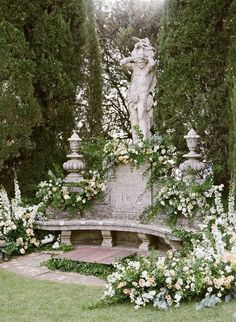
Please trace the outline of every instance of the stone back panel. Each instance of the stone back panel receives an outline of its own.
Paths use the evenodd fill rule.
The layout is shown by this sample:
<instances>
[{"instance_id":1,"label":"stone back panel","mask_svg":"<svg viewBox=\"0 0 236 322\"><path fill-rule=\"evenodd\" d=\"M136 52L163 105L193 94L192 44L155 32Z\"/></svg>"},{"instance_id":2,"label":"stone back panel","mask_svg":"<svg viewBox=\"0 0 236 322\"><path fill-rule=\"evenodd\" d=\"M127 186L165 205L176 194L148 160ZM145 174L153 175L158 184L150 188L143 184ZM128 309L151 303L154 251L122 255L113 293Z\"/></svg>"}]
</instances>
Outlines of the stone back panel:
<instances>
[{"instance_id":1,"label":"stone back panel","mask_svg":"<svg viewBox=\"0 0 236 322\"><path fill-rule=\"evenodd\" d=\"M148 165L138 168L132 168L127 164L118 164L115 169L114 172L110 177L107 183L106 190L103 199L100 201L95 203L91 212L91 215L97 218L110 218L120 220L131 220L138 221L138 216L142 213L144 209L152 204L152 189L148 188L148 183L150 170L148 169Z\"/></svg>"}]
</instances>

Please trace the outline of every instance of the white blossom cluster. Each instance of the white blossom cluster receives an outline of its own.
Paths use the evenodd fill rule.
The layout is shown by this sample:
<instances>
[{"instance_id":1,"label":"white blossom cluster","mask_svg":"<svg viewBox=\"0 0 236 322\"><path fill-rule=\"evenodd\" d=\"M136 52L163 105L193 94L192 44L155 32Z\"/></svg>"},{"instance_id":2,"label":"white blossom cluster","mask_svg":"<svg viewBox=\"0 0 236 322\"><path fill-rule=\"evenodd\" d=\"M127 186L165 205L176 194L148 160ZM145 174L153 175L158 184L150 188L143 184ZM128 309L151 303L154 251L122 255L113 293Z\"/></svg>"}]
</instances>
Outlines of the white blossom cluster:
<instances>
[{"instance_id":1,"label":"white blossom cluster","mask_svg":"<svg viewBox=\"0 0 236 322\"><path fill-rule=\"evenodd\" d=\"M164 142L163 138L158 136L153 142L146 140L139 139L141 140L137 143L135 143L131 140L126 140L114 139L108 142L104 147L104 168L108 169L114 166L115 163L132 164L130 165L138 166L146 162L150 163L154 166L158 166L160 171L159 175L162 176L169 174L172 170L176 163L176 159L177 155L176 149L171 144Z\"/></svg>"},{"instance_id":2,"label":"white blossom cluster","mask_svg":"<svg viewBox=\"0 0 236 322\"><path fill-rule=\"evenodd\" d=\"M14 180L15 190L15 197L10 201L6 192L3 188L0 191L0 250L10 244L15 251L21 254L25 254L26 250L34 247L38 247L40 243L35 236L34 231L34 223L38 207L39 206L23 206L21 200L21 195L17 179Z\"/></svg>"},{"instance_id":3,"label":"white blossom cluster","mask_svg":"<svg viewBox=\"0 0 236 322\"><path fill-rule=\"evenodd\" d=\"M49 181L44 181L38 184L38 190L36 196L41 203L41 206L45 207L50 206L54 209L63 209L70 208L77 209L82 207L87 204L90 200L101 192L105 190L105 181L98 171L89 171L90 179L85 179L80 182L80 192L74 192L69 190L68 187L64 182L62 178L59 178L52 174L50 174L51 178Z\"/></svg>"},{"instance_id":4,"label":"white blossom cluster","mask_svg":"<svg viewBox=\"0 0 236 322\"><path fill-rule=\"evenodd\" d=\"M180 302L187 300L201 300L196 309L201 309L206 306L211 307L222 301L228 301L235 296L236 282L236 213L232 211L234 202L232 192L229 199L231 204L227 207L231 212L222 210L222 201L219 194L222 187L213 187L207 193L207 197L214 197L216 212L211 210L205 220L200 230L199 239L192 239L192 251L183 256L181 252L175 251L176 252L169 251L166 257L160 257L156 260L138 257L136 261L127 260L126 262L115 264L116 271L108 277L107 291L104 293L105 298L124 299L128 299L134 304L135 310L149 303L160 309L167 309L172 306L179 306Z\"/></svg>"},{"instance_id":5,"label":"white blossom cluster","mask_svg":"<svg viewBox=\"0 0 236 322\"><path fill-rule=\"evenodd\" d=\"M159 189L155 197L155 201L159 206L160 211L168 214L172 213L178 216L183 216L187 218L192 219L195 215L207 217L205 216L212 214L220 214L224 212L224 209L222 199L222 195L223 185L213 186L209 189L205 191L195 191L191 185L186 185L186 183L175 180L165 181L163 185Z\"/></svg>"}]
</instances>

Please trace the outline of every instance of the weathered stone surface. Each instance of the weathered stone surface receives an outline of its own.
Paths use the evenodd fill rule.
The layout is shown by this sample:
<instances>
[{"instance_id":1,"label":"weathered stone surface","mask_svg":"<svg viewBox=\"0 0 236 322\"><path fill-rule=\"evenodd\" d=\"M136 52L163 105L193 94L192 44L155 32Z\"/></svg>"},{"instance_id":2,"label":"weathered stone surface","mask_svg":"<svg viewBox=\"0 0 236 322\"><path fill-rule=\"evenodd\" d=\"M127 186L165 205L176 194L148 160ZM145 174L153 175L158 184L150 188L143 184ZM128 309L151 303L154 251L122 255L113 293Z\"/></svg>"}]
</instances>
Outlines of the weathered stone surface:
<instances>
[{"instance_id":1,"label":"weathered stone surface","mask_svg":"<svg viewBox=\"0 0 236 322\"><path fill-rule=\"evenodd\" d=\"M104 240L104 245L101 239L101 245L108 247L115 246L112 244L116 244L116 240L113 240L114 232L125 232L136 233L139 240L139 246L141 250L147 250L149 247L149 240L150 236L159 238L167 245L174 249L178 248L181 243L181 239L174 237L170 228L162 225L152 224L147 225L138 223L133 221L127 221L111 220L105 219L103 220L72 220L62 221L54 220L37 222L37 228L48 231L61 231L63 234L63 231L84 231L86 230L91 231L100 230Z\"/></svg>"},{"instance_id":2,"label":"weathered stone surface","mask_svg":"<svg viewBox=\"0 0 236 322\"><path fill-rule=\"evenodd\" d=\"M137 169L132 167L128 164L121 164L117 165L113 174L108 181L105 194L104 199L95 204L91 212L91 216L97 218L110 218L120 220L131 220L138 221L140 215L144 209L152 204L152 193L151 189L147 188L149 177L147 173L149 165L143 166Z\"/></svg>"},{"instance_id":3,"label":"weathered stone surface","mask_svg":"<svg viewBox=\"0 0 236 322\"><path fill-rule=\"evenodd\" d=\"M55 257L58 258L63 258L70 259L75 261L79 261L92 263L111 264L122 258L124 258L128 256L136 254L138 250L133 248L115 247L111 248L94 246L78 246L75 250L68 252L58 256Z\"/></svg>"},{"instance_id":4,"label":"weathered stone surface","mask_svg":"<svg viewBox=\"0 0 236 322\"><path fill-rule=\"evenodd\" d=\"M85 276L77 273L56 271L52 271L47 268L42 266L43 263L51 258L51 254L39 253L33 253L31 254L17 257L7 262L0 263L0 269L2 269L21 275L35 279L40 280L56 281L57 282L78 284L94 286L105 286L106 282L94 276Z\"/></svg>"}]
</instances>

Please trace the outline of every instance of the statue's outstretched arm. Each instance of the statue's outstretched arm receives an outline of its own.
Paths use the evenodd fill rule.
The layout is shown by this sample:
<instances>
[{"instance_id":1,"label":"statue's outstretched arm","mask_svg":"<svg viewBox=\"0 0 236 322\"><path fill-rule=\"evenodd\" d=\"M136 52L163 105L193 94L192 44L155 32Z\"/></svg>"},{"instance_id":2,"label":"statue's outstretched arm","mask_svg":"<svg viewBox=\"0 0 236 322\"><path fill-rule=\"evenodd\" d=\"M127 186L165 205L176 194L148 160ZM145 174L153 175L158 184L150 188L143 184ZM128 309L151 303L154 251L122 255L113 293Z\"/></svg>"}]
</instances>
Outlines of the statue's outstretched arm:
<instances>
[{"instance_id":1,"label":"statue's outstretched arm","mask_svg":"<svg viewBox=\"0 0 236 322\"><path fill-rule=\"evenodd\" d=\"M133 64L135 61L133 57L127 57L125 58L120 61L121 65L124 65L126 68L131 69L133 68Z\"/></svg>"}]
</instances>

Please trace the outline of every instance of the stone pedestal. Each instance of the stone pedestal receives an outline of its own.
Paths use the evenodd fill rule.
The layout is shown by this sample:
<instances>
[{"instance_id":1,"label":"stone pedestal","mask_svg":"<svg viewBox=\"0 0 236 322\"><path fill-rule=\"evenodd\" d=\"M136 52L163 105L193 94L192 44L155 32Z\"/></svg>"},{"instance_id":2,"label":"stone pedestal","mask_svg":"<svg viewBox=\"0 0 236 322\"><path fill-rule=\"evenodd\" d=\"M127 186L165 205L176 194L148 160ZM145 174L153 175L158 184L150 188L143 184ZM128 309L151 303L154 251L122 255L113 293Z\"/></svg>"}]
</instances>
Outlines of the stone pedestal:
<instances>
[{"instance_id":1,"label":"stone pedestal","mask_svg":"<svg viewBox=\"0 0 236 322\"><path fill-rule=\"evenodd\" d=\"M96 215L96 218L110 218L120 220L129 220L138 221L139 216L143 211L144 209L152 204L152 193L151 189L147 188L150 171L147 173L150 165L143 166L137 169L136 168L132 168L127 164L120 164L116 166L113 175L109 178L103 200L100 201L95 204L92 210L92 215Z\"/></svg>"},{"instance_id":2,"label":"stone pedestal","mask_svg":"<svg viewBox=\"0 0 236 322\"><path fill-rule=\"evenodd\" d=\"M148 251L149 249L149 240L146 235L147 234L139 233L138 232L138 236L141 241L141 242L139 246L139 250L142 251Z\"/></svg>"},{"instance_id":3,"label":"stone pedestal","mask_svg":"<svg viewBox=\"0 0 236 322\"><path fill-rule=\"evenodd\" d=\"M61 243L63 244L70 245L71 243L71 230L64 230L62 231L61 232Z\"/></svg>"},{"instance_id":4,"label":"stone pedestal","mask_svg":"<svg viewBox=\"0 0 236 322\"><path fill-rule=\"evenodd\" d=\"M109 248L113 246L112 243L112 238L111 233L112 232L103 230L101 231L103 239L101 246L104 247Z\"/></svg>"}]
</instances>

